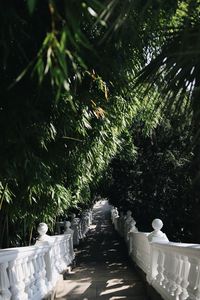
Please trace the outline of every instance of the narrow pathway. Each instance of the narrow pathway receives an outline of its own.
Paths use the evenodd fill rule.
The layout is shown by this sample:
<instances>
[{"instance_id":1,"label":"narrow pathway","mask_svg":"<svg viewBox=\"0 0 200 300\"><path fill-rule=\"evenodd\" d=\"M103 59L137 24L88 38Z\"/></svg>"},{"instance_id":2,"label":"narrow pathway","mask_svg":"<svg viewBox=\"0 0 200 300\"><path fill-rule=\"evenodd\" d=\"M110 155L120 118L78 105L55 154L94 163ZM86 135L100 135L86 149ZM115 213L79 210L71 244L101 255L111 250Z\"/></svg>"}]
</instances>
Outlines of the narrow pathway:
<instances>
[{"instance_id":1,"label":"narrow pathway","mask_svg":"<svg viewBox=\"0 0 200 300\"><path fill-rule=\"evenodd\" d=\"M110 223L110 208L106 201L101 201L96 204L94 208L94 224L88 235L88 236L76 253L76 267L73 271L73 274L68 275L63 283L58 287L56 300L70 300L74 299L87 300L115 300L119 299L134 300L146 300L145 291L145 285L136 272L128 256L126 246L114 231L112 226Z\"/></svg>"}]
</instances>

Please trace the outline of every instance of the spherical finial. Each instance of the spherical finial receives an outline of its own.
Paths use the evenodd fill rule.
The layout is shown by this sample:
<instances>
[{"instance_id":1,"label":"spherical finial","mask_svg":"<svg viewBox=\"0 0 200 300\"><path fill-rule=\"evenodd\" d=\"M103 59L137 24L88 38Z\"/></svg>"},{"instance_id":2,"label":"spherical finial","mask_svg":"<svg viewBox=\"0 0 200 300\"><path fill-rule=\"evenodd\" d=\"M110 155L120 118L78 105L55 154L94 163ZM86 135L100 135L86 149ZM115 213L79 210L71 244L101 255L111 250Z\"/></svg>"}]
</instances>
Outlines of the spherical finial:
<instances>
[{"instance_id":1,"label":"spherical finial","mask_svg":"<svg viewBox=\"0 0 200 300\"><path fill-rule=\"evenodd\" d=\"M37 229L38 232L40 236L42 236L46 234L48 230L48 227L46 223L40 223Z\"/></svg>"},{"instance_id":2,"label":"spherical finial","mask_svg":"<svg viewBox=\"0 0 200 300\"><path fill-rule=\"evenodd\" d=\"M66 221L65 224L65 228L68 228L66 229L70 228L71 224L71 222L70 221Z\"/></svg>"},{"instance_id":3,"label":"spherical finial","mask_svg":"<svg viewBox=\"0 0 200 300\"><path fill-rule=\"evenodd\" d=\"M157 231L162 229L163 225L163 224L162 220L158 219L154 219L152 223L152 226L154 230L158 230Z\"/></svg>"}]
</instances>

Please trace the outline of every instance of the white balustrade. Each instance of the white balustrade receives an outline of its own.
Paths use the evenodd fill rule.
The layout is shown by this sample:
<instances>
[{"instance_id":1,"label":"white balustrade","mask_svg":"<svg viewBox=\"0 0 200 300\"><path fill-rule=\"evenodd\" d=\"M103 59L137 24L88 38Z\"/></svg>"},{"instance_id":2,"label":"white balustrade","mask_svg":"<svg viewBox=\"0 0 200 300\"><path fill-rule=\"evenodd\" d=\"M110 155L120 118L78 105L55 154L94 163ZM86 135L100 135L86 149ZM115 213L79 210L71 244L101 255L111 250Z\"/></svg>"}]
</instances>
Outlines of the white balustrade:
<instances>
[{"instance_id":1,"label":"white balustrade","mask_svg":"<svg viewBox=\"0 0 200 300\"><path fill-rule=\"evenodd\" d=\"M181 299L179 300L191 299L200 300L200 294L199 292L200 288L200 245L176 243L168 242L170 243L151 243L152 251L153 255L159 257L159 254L162 255L162 260L157 259L156 263L155 272L155 276L152 275L152 279L151 283L160 293L164 299Z\"/></svg>"},{"instance_id":2,"label":"white balustrade","mask_svg":"<svg viewBox=\"0 0 200 300\"><path fill-rule=\"evenodd\" d=\"M38 245L26 247L14 248L0 250L0 299L5 300L13 299L14 300L19 300L32 299L36 300L42 299L49 291L46 282L48 282L46 269L44 264L42 265L45 256L49 250L49 246L47 245L40 246ZM40 263L36 261L40 259Z\"/></svg>"},{"instance_id":3,"label":"white balustrade","mask_svg":"<svg viewBox=\"0 0 200 300\"><path fill-rule=\"evenodd\" d=\"M129 254L134 262L143 270L146 275L148 283L154 287L160 294L164 300L200 300L200 245L195 244L177 243L170 242L165 234L161 231L163 224L160 219L156 219L151 223L154 230L150 233L138 232L130 212L125 216L120 212L120 218L113 207L111 214L112 223L121 236L123 236L128 246ZM119 226L116 226L116 221Z\"/></svg>"},{"instance_id":4,"label":"white balustrade","mask_svg":"<svg viewBox=\"0 0 200 300\"><path fill-rule=\"evenodd\" d=\"M84 239L90 228L90 226L92 223L92 211L90 210L86 210L84 211L83 212L81 218L77 218L75 214L72 214L71 219L71 228L73 231L73 245L75 246L79 245L80 241Z\"/></svg>"},{"instance_id":5,"label":"white balustrade","mask_svg":"<svg viewBox=\"0 0 200 300\"><path fill-rule=\"evenodd\" d=\"M48 229L47 225L45 223L41 223L38 228L39 238L34 246L14 248L4 249L0 250L0 300L41 300L51 292L55 287L60 274L64 272L74 259L73 243L72 239L73 239L72 235L67 233L63 235L49 236L46 233Z\"/></svg>"},{"instance_id":6,"label":"white balustrade","mask_svg":"<svg viewBox=\"0 0 200 300\"><path fill-rule=\"evenodd\" d=\"M55 289L56 284L62 273L64 273L72 262L75 256L73 246L78 244L80 239L86 236L87 233L92 222L92 210L87 210L83 212L81 221L74 214L72 217L72 224L69 222L61 222L58 224L64 226L65 231L63 235L59 235L51 236L47 235L48 228L45 223L40 223L38 228L39 238L34 246L14 248L4 249L0 250L0 300L41 300Z\"/></svg>"},{"instance_id":7,"label":"white balustrade","mask_svg":"<svg viewBox=\"0 0 200 300\"><path fill-rule=\"evenodd\" d=\"M130 233L129 246L129 252L131 257L136 264L146 273L148 273L148 271L150 263L150 247L148 239L148 235L147 233L139 232L132 232Z\"/></svg>"}]
</instances>

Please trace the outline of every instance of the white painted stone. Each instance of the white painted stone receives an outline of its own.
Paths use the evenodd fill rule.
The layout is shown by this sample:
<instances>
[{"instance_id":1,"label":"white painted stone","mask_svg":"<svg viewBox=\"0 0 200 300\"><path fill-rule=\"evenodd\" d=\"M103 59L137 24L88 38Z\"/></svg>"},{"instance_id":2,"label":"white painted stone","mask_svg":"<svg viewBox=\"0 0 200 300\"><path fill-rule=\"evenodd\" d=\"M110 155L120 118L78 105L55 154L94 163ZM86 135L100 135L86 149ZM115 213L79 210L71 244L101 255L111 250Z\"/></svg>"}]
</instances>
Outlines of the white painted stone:
<instances>
[{"instance_id":1,"label":"white painted stone","mask_svg":"<svg viewBox=\"0 0 200 300\"><path fill-rule=\"evenodd\" d=\"M135 223L136 225L136 223L132 216L132 212L129 210L128 209L126 216L124 226L124 236L126 241L128 241L129 237L129 232L131 227L131 223L132 225L134 221Z\"/></svg>"},{"instance_id":2,"label":"white painted stone","mask_svg":"<svg viewBox=\"0 0 200 300\"><path fill-rule=\"evenodd\" d=\"M39 234L38 242L39 241L41 242L46 241L51 241L51 237L50 236L46 234L48 230L48 227L46 223L40 223L38 226L37 230Z\"/></svg>"},{"instance_id":3,"label":"white painted stone","mask_svg":"<svg viewBox=\"0 0 200 300\"><path fill-rule=\"evenodd\" d=\"M73 214L71 220L71 227L73 231L73 245L79 245L80 241L80 228L79 223L77 219L75 214Z\"/></svg>"},{"instance_id":4,"label":"white painted stone","mask_svg":"<svg viewBox=\"0 0 200 300\"><path fill-rule=\"evenodd\" d=\"M163 242L163 241L167 242L169 241L165 233L164 234L161 230L163 226L163 224L162 220L158 219L154 219L152 223L152 228L153 226L154 231L150 233L148 237L150 243L151 242Z\"/></svg>"},{"instance_id":5,"label":"white painted stone","mask_svg":"<svg viewBox=\"0 0 200 300\"><path fill-rule=\"evenodd\" d=\"M134 232L138 232L138 229L137 229L135 220L134 219L128 224L127 229L127 241L129 241L131 237L131 233Z\"/></svg>"},{"instance_id":6,"label":"white painted stone","mask_svg":"<svg viewBox=\"0 0 200 300\"><path fill-rule=\"evenodd\" d=\"M73 234L74 232L71 228L71 222L70 221L66 221L64 224L64 233L67 234L71 234L71 235L73 239Z\"/></svg>"},{"instance_id":7,"label":"white painted stone","mask_svg":"<svg viewBox=\"0 0 200 300\"><path fill-rule=\"evenodd\" d=\"M129 252L129 254L134 262L146 273L147 280L158 292L164 300L200 300L200 245L181 243L173 243L169 241L165 233L162 232L163 223L159 218L152 221L153 232L149 233L139 232L135 229L135 222L130 223L133 228L134 229L129 231L129 238L127 241ZM131 213L129 212L125 219L123 213L120 213L118 231L120 235L123 235L126 220L131 217Z\"/></svg>"},{"instance_id":8,"label":"white painted stone","mask_svg":"<svg viewBox=\"0 0 200 300\"><path fill-rule=\"evenodd\" d=\"M67 234L54 236L47 236L48 226L44 223L40 223L38 227L39 238L34 246L5 249L0 249L0 300L41 300L50 292L51 292L56 285L61 273L65 271L74 258L73 243L71 234Z\"/></svg>"}]
</instances>

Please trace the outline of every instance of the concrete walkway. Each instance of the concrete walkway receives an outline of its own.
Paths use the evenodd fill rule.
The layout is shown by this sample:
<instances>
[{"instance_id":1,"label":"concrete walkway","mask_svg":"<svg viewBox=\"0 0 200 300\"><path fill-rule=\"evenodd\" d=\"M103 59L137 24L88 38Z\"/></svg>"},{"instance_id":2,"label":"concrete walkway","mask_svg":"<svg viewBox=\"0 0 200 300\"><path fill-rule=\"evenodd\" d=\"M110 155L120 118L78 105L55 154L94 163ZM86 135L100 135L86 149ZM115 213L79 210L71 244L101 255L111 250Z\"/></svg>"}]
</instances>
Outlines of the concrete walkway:
<instances>
[{"instance_id":1,"label":"concrete walkway","mask_svg":"<svg viewBox=\"0 0 200 300\"><path fill-rule=\"evenodd\" d=\"M58 300L70 300L74 299L87 300L109 300L125 299L128 300L144 300L148 299L146 296L145 284L138 275L128 257L126 246L124 243L114 231L112 226L110 223L110 208L106 201L100 201L94 207L94 224L87 237L76 252L76 266L73 271L73 274L67 275L64 282L60 283L57 289L56 298Z\"/></svg>"}]
</instances>

